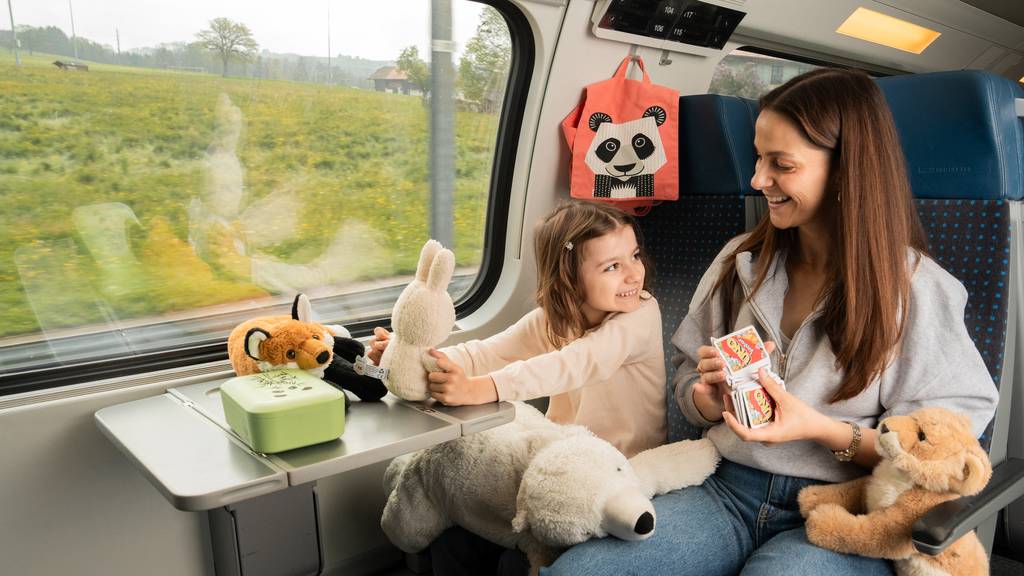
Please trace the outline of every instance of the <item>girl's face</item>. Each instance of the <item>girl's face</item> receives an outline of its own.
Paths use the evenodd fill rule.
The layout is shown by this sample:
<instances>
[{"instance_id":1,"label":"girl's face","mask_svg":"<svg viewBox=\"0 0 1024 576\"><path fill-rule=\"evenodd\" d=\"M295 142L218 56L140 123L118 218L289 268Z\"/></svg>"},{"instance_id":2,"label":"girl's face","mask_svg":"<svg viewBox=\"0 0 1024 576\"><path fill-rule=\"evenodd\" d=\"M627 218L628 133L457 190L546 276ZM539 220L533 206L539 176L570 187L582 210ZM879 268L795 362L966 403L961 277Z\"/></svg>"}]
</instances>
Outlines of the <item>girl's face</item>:
<instances>
[{"instance_id":1,"label":"girl's face","mask_svg":"<svg viewBox=\"0 0 1024 576\"><path fill-rule=\"evenodd\" d=\"M644 284L645 268L640 258L640 252L633 229L629 226L621 226L615 230L604 235L587 241L582 245L583 255L580 274L585 296L582 308L590 327L597 326L608 312L630 312L640 307L640 293Z\"/></svg>"},{"instance_id":2,"label":"girl's face","mask_svg":"<svg viewBox=\"0 0 1024 576\"><path fill-rule=\"evenodd\" d=\"M825 223L826 209L834 204L826 200L826 186L829 173L830 151L812 143L786 118L770 110L763 110L756 121L754 143L758 155L754 175L751 181L752 187L762 192L768 201L771 222L777 229L783 229Z\"/></svg>"}]
</instances>

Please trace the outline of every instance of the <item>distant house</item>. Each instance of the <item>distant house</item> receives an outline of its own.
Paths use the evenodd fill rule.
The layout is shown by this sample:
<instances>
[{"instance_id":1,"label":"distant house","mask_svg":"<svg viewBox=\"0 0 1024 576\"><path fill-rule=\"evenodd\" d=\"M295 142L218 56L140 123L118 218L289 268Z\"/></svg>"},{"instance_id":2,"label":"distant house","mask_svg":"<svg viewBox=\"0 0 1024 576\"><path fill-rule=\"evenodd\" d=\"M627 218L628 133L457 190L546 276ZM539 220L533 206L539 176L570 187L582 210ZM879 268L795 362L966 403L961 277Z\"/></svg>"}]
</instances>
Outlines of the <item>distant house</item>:
<instances>
[{"instance_id":1,"label":"distant house","mask_svg":"<svg viewBox=\"0 0 1024 576\"><path fill-rule=\"evenodd\" d=\"M368 78L374 82L374 89L377 91L406 94L407 95L419 92L415 85L410 81L405 73L394 66L387 66L379 68Z\"/></svg>"}]
</instances>

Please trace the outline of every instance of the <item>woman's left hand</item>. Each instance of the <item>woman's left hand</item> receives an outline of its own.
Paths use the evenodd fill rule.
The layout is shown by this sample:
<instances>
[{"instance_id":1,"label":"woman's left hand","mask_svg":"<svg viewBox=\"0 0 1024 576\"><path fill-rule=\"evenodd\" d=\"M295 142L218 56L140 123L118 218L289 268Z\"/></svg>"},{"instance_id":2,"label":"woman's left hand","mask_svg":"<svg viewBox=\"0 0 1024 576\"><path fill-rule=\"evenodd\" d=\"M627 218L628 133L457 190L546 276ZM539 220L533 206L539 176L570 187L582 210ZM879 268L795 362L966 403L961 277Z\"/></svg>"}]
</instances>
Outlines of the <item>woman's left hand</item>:
<instances>
[{"instance_id":1,"label":"woman's left hand","mask_svg":"<svg viewBox=\"0 0 1024 576\"><path fill-rule=\"evenodd\" d=\"M756 429L748 428L741 424L732 413L726 412L724 418L726 423L738 437L745 441L754 441L769 445L789 441L815 439L828 418L784 389L763 367L758 373L758 381L775 403L774 414L774 421L767 425Z\"/></svg>"}]
</instances>

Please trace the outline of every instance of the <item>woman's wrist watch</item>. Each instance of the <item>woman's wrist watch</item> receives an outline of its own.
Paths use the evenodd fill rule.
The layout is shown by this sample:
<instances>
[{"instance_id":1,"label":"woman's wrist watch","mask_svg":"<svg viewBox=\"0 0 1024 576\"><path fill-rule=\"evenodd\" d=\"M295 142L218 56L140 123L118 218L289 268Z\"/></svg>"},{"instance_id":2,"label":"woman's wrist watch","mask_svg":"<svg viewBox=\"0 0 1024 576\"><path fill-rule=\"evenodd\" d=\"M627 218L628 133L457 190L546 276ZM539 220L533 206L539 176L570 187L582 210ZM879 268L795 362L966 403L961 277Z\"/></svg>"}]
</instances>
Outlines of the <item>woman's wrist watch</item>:
<instances>
[{"instance_id":1,"label":"woman's wrist watch","mask_svg":"<svg viewBox=\"0 0 1024 576\"><path fill-rule=\"evenodd\" d=\"M846 449L840 450L831 450L839 462L848 462L852 460L856 454L859 448L862 436L860 426L854 422L848 422L852 428L853 434L850 445Z\"/></svg>"}]
</instances>

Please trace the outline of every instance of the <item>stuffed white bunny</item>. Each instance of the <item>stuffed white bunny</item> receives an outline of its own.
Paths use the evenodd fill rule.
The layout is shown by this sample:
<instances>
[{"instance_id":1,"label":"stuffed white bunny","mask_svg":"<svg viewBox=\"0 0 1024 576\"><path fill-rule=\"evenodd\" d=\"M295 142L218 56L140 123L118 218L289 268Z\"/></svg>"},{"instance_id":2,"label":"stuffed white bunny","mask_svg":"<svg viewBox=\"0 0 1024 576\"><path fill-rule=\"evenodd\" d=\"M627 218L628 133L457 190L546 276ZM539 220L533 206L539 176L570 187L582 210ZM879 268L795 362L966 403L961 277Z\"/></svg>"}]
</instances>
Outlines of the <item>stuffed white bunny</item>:
<instances>
[{"instance_id":1,"label":"stuffed white bunny","mask_svg":"<svg viewBox=\"0 0 1024 576\"><path fill-rule=\"evenodd\" d=\"M437 369L436 359L428 354L429 349L438 345L448 337L455 322L455 311L453 302L446 289L453 275L455 261L453 253L434 240L428 240L421 250L415 279L403 291L396 302L392 314L393 335L379 362L380 369L387 370L382 379L390 392L406 400L421 401L429 398L427 374Z\"/></svg>"}]
</instances>

